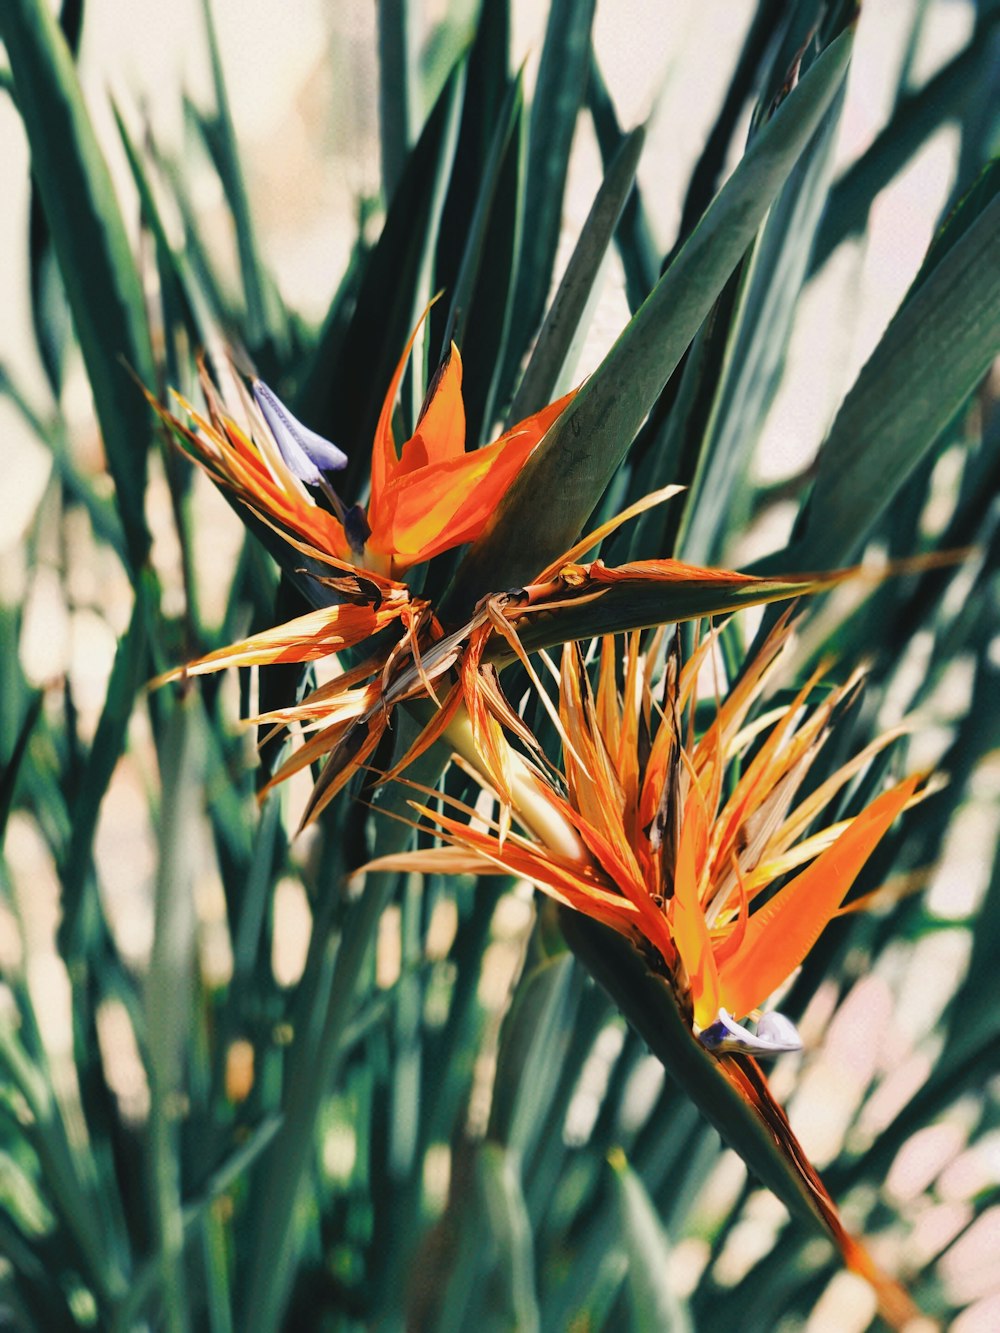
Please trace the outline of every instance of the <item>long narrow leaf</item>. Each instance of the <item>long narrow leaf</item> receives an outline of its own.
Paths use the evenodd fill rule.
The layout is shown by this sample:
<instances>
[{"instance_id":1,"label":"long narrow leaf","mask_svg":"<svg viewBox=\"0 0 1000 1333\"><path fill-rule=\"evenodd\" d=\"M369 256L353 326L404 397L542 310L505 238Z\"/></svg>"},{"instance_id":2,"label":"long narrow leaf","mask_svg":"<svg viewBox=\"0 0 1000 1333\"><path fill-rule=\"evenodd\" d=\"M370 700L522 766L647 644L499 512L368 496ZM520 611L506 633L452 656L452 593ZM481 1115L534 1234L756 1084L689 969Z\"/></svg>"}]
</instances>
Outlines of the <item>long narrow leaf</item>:
<instances>
[{"instance_id":1,"label":"long narrow leaf","mask_svg":"<svg viewBox=\"0 0 1000 1333\"><path fill-rule=\"evenodd\" d=\"M844 33L829 46L759 134L673 264L600 365L550 431L505 496L490 527L472 547L452 589L452 604L467 610L487 589L524 583L572 544L653 404L757 230L770 205L844 80L851 49L851 32Z\"/></svg>"},{"instance_id":2,"label":"long narrow leaf","mask_svg":"<svg viewBox=\"0 0 1000 1333\"><path fill-rule=\"evenodd\" d=\"M821 450L804 529L790 551L777 558L780 563L801 568L821 567L825 562L851 559L897 492L986 373L1000 349L1000 194L995 197L896 315L842 405Z\"/></svg>"},{"instance_id":3,"label":"long narrow leaf","mask_svg":"<svg viewBox=\"0 0 1000 1333\"><path fill-rule=\"evenodd\" d=\"M153 382L153 359L144 312L142 290L106 164L93 131L66 42L44 0L6 0L0 11L0 31L14 75L17 104L28 136L34 176L42 199L91 385L134 571L145 563L149 542L143 514L147 453L152 436L150 411L128 375L127 365L146 383Z\"/></svg>"}]
</instances>

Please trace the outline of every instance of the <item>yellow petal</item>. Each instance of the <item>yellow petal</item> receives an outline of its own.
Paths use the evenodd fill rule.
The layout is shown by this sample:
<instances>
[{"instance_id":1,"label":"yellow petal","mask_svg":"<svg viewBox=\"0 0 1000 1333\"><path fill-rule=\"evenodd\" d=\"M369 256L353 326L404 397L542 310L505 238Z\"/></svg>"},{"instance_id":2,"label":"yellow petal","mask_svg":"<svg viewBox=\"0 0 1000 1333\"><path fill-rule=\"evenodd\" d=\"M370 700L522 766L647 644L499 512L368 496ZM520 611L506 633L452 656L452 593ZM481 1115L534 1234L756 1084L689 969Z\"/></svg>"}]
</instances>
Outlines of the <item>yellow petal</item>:
<instances>
[{"instance_id":1,"label":"yellow petal","mask_svg":"<svg viewBox=\"0 0 1000 1333\"><path fill-rule=\"evenodd\" d=\"M674 942L689 979L695 1022L703 1028L716 1019L720 1005L719 978L711 947L711 941L699 897L696 851L706 840L706 821L699 794L695 790L686 803L678 851L670 923Z\"/></svg>"}]
</instances>

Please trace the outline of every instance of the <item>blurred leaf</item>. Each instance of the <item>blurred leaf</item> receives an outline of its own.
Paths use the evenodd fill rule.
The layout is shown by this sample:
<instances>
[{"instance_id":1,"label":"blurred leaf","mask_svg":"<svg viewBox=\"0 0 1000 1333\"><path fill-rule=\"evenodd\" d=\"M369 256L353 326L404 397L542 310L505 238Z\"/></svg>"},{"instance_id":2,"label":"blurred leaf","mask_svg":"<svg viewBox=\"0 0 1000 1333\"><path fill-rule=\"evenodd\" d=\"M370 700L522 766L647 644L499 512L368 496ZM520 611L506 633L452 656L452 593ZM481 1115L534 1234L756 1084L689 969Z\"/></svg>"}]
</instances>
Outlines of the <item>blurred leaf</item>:
<instances>
[{"instance_id":1,"label":"blurred leaf","mask_svg":"<svg viewBox=\"0 0 1000 1333\"><path fill-rule=\"evenodd\" d=\"M7 1016L0 1020L0 1068L18 1092L28 1113L22 1128L23 1136L37 1154L48 1201L64 1226L63 1263L79 1267L79 1272L91 1287L99 1309L106 1311L123 1293L125 1281L112 1248L107 1245L102 1225L103 1211L94 1200L93 1160L79 1144L73 1145L47 1071L31 1062Z\"/></svg>"},{"instance_id":2,"label":"blurred leaf","mask_svg":"<svg viewBox=\"0 0 1000 1333\"><path fill-rule=\"evenodd\" d=\"M811 271L818 272L837 246L850 236L862 234L867 224L870 208L878 193L887 186L941 125L950 119L960 119L970 100L979 96L983 82L988 88L993 70L988 35L1000 22L1000 9L980 18L975 37L919 90L902 95L889 121L869 147L833 185L810 260Z\"/></svg>"},{"instance_id":3,"label":"blurred leaf","mask_svg":"<svg viewBox=\"0 0 1000 1333\"><path fill-rule=\"evenodd\" d=\"M150 1192L155 1221L164 1327L176 1333L189 1326L183 1254L184 1232L177 1144L179 1107L184 1096L184 1071L190 1032L194 978L196 922L193 895L199 840L194 836L203 802L202 775L204 755L199 697L192 691L178 701L168 721L161 754L163 792L159 824L159 857L156 881L153 947L146 987L146 1020L149 1055L151 1167Z\"/></svg>"},{"instance_id":4,"label":"blurred leaf","mask_svg":"<svg viewBox=\"0 0 1000 1333\"><path fill-rule=\"evenodd\" d=\"M249 1280L242 1304L242 1326L249 1333L271 1333L287 1303L302 1237L302 1215L298 1205L306 1185L306 1168L312 1156L319 1108L342 1062L356 1009L358 989L383 911L390 901L398 876L391 874L368 874L361 897L351 906L338 941L317 936L319 950L310 956L301 986L304 991L310 980L310 965L314 967L315 1002L304 1015L282 1098L283 1123L255 1181L255 1225L247 1272ZM379 852L402 849L409 841L410 827L397 819L378 820L376 844ZM413 778L432 785L446 762L441 746L434 747L413 764ZM373 804L405 812L405 788L380 788ZM330 896L340 887L336 883L325 888ZM397 743L405 748L408 738L402 734ZM348 868L340 864L337 878Z\"/></svg>"},{"instance_id":5,"label":"blurred leaf","mask_svg":"<svg viewBox=\"0 0 1000 1333\"><path fill-rule=\"evenodd\" d=\"M654 402L757 230L768 209L843 81L851 47L850 32L832 42L758 135L677 258L600 365L533 454L498 507L493 523L470 549L451 592L451 607L466 611L487 590L524 583L572 544Z\"/></svg>"},{"instance_id":6,"label":"blurred leaf","mask_svg":"<svg viewBox=\"0 0 1000 1333\"><path fill-rule=\"evenodd\" d=\"M223 186L235 229L242 283L246 304L246 336L252 347L258 350L266 340L278 332L272 311L269 289L270 279L264 268L259 250L235 132L212 12L212 0L202 0L206 35L208 44L216 107L214 119L197 116L196 121L202 130Z\"/></svg>"},{"instance_id":7,"label":"blurred leaf","mask_svg":"<svg viewBox=\"0 0 1000 1333\"><path fill-rule=\"evenodd\" d=\"M744 529L748 514L730 512L746 489L741 485L784 367L785 354L817 224L826 199L828 178L844 101L842 84L771 208L746 263L720 381L694 479L684 507L684 519L678 539L677 555L699 564L720 562L733 532Z\"/></svg>"},{"instance_id":8,"label":"blurred leaf","mask_svg":"<svg viewBox=\"0 0 1000 1333\"><path fill-rule=\"evenodd\" d=\"M525 182L523 226L503 385L510 383L523 355L540 322L550 288L562 222L563 202L571 147L586 88L589 67L590 35L596 0L552 0L530 115Z\"/></svg>"},{"instance_id":9,"label":"blurred leaf","mask_svg":"<svg viewBox=\"0 0 1000 1333\"><path fill-rule=\"evenodd\" d=\"M489 1227L489 1237L497 1253L496 1265L499 1272L501 1318L508 1327L524 1333L536 1333L540 1326L534 1286L534 1265L532 1233L516 1165L517 1153L492 1143L484 1143L477 1156L477 1183Z\"/></svg>"},{"instance_id":10,"label":"blurred leaf","mask_svg":"<svg viewBox=\"0 0 1000 1333\"><path fill-rule=\"evenodd\" d=\"M85 929L84 912L87 888L92 876L92 848L101 804L125 745L128 725L135 697L148 672L148 627L154 595L150 591L150 578L145 574L139 581L130 625L117 650L100 719L72 807L72 832L61 868L63 917L60 927L61 953L72 957L80 948L79 932Z\"/></svg>"},{"instance_id":11,"label":"blurred leaf","mask_svg":"<svg viewBox=\"0 0 1000 1333\"><path fill-rule=\"evenodd\" d=\"M11 811L19 774L26 755L29 741L40 714L44 698L42 692L37 692L30 702L12 751L0 767L0 850L2 850L7 821Z\"/></svg>"},{"instance_id":12,"label":"blurred leaf","mask_svg":"<svg viewBox=\"0 0 1000 1333\"><path fill-rule=\"evenodd\" d=\"M51 236L37 187L33 182L29 213L29 242L31 310L37 346L54 397L59 398L62 385L63 359L69 349L71 335L66 295L58 270L58 262L52 253ZM65 37L68 49L75 60L78 55L83 16L83 0L63 0L59 15L59 24Z\"/></svg>"},{"instance_id":13,"label":"blurred leaf","mask_svg":"<svg viewBox=\"0 0 1000 1333\"><path fill-rule=\"evenodd\" d=\"M626 201L634 187L635 175L645 138L644 128L640 127L624 138L606 173L546 316L531 356L508 414L509 423L516 423L539 411L554 399L573 346L578 340L585 325L585 313L597 288L604 258Z\"/></svg>"},{"instance_id":14,"label":"blurred leaf","mask_svg":"<svg viewBox=\"0 0 1000 1333\"><path fill-rule=\"evenodd\" d=\"M386 199L392 198L406 167L411 143L411 131L416 119L414 112L415 94L412 26L415 18L413 7L404 0L377 0L379 71L379 119L383 188Z\"/></svg>"},{"instance_id":15,"label":"blurred leaf","mask_svg":"<svg viewBox=\"0 0 1000 1333\"><path fill-rule=\"evenodd\" d=\"M134 572L143 567L150 542L143 515L147 452L153 429L148 408L126 371L126 364L147 384L153 382L153 365L140 282L107 169L84 105L71 56L57 24L43 0L8 0L0 11L0 31L14 75L17 103L29 139L33 173L45 210L88 373Z\"/></svg>"},{"instance_id":16,"label":"blurred leaf","mask_svg":"<svg viewBox=\"0 0 1000 1333\"><path fill-rule=\"evenodd\" d=\"M344 476L344 494L358 496L366 483L371 444L384 396L415 317L419 286L439 210L442 184L450 157L462 68L454 68L409 158L408 165L390 205L379 240L367 258L349 325L329 324L324 343L320 345L294 405L294 411L314 429L340 444L351 458Z\"/></svg>"},{"instance_id":17,"label":"blurred leaf","mask_svg":"<svg viewBox=\"0 0 1000 1333\"><path fill-rule=\"evenodd\" d=\"M236 1148L228 1159L216 1167L196 1196L184 1201L181 1214L185 1234L204 1221L206 1213L214 1202L234 1186L268 1146L280 1126L280 1117L272 1114L249 1130L240 1146ZM139 1269L130 1285L127 1298L122 1302L116 1312L115 1328L124 1330L131 1328L140 1311L145 1308L155 1291L161 1276L161 1265L158 1258L154 1258Z\"/></svg>"},{"instance_id":18,"label":"blurred leaf","mask_svg":"<svg viewBox=\"0 0 1000 1333\"><path fill-rule=\"evenodd\" d=\"M820 451L815 482L801 528L788 551L773 559L787 567L816 568L852 557L908 477L985 374L1000 349L1000 326L995 317L1000 304L1000 176L994 175L992 199L928 275L919 281L892 321L846 397Z\"/></svg>"},{"instance_id":19,"label":"blurred leaf","mask_svg":"<svg viewBox=\"0 0 1000 1333\"><path fill-rule=\"evenodd\" d=\"M505 1021L498 1060L497 1078L490 1124L490 1135L516 1151L521 1158L527 1157L543 1124L568 1047L583 979L572 958L565 954L538 967L518 989L515 1002Z\"/></svg>"},{"instance_id":20,"label":"blurred leaf","mask_svg":"<svg viewBox=\"0 0 1000 1333\"><path fill-rule=\"evenodd\" d=\"M626 295L630 311L635 313L655 286L659 273L659 259L639 188L636 181L626 199L615 233L616 245L624 268ZM615 110L592 48L587 87L587 103L593 122L605 173L610 171L612 163L628 136L620 128Z\"/></svg>"},{"instance_id":21,"label":"blurred leaf","mask_svg":"<svg viewBox=\"0 0 1000 1333\"><path fill-rule=\"evenodd\" d=\"M670 1265L670 1243L641 1180L628 1164L623 1153L619 1151L611 1156L622 1232L629 1263L627 1279L635 1328L659 1329L667 1333L685 1333L693 1327L674 1290Z\"/></svg>"}]
</instances>

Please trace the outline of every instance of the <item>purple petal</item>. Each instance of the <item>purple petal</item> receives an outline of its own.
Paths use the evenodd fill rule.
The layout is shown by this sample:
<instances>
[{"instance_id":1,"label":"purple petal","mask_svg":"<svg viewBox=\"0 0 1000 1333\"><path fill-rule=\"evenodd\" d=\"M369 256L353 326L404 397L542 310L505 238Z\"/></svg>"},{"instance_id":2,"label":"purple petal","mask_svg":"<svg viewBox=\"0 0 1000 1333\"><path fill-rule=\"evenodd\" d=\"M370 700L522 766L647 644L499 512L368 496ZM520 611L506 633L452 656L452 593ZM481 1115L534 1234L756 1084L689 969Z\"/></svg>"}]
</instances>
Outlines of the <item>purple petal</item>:
<instances>
[{"instance_id":1,"label":"purple petal","mask_svg":"<svg viewBox=\"0 0 1000 1333\"><path fill-rule=\"evenodd\" d=\"M709 1050L719 1053L727 1052L747 1054L763 1057L802 1049L801 1039L793 1023L785 1016L775 1011L762 1015L755 1033L736 1022L723 1007L719 1011L716 1021L699 1034L699 1041Z\"/></svg>"},{"instance_id":2,"label":"purple petal","mask_svg":"<svg viewBox=\"0 0 1000 1333\"><path fill-rule=\"evenodd\" d=\"M343 469L348 461L347 456L332 443L299 422L263 381L255 380L252 387L255 400L276 442L283 459L291 472L305 484L320 485L326 473Z\"/></svg>"}]
</instances>

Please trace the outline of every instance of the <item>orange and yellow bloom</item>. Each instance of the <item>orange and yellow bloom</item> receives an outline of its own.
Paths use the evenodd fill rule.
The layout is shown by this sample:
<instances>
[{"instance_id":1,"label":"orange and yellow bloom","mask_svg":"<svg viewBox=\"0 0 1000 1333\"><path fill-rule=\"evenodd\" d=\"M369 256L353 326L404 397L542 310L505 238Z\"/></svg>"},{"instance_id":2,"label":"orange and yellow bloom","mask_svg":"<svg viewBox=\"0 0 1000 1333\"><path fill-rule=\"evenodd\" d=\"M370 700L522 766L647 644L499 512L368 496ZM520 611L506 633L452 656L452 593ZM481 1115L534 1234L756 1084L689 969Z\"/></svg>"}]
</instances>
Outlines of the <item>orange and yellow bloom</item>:
<instances>
[{"instance_id":1,"label":"orange and yellow bloom","mask_svg":"<svg viewBox=\"0 0 1000 1333\"><path fill-rule=\"evenodd\" d=\"M674 652L668 656L659 698L651 676L656 654L640 655L637 635L631 637L620 679L613 638L603 640L597 686L593 689L578 646L563 648L557 713L564 758L560 775L517 759L521 777L513 799L520 830L474 821L465 806L446 813L419 801L415 808L435 826L445 846L435 850L403 853L375 866L512 874L527 879L553 898L630 937L654 970L666 972L693 1023L717 1049L740 1044L732 1020L752 1016L801 963L829 921L836 915L869 857L901 811L917 797L918 778L898 782L854 816L815 830L818 817L896 733L884 735L809 794L799 795L836 714L858 687L856 677L830 691L818 707L807 707L821 674L811 677L788 706L755 722L750 713L774 674L790 632L786 622L769 639L699 736L694 727L699 672L708 669L715 634L707 636L683 668ZM539 808L565 833L558 845L539 820ZM761 1034L765 1045L788 1035L771 1022ZM479 762L480 782L491 786Z\"/></svg>"},{"instance_id":2,"label":"orange and yellow bloom","mask_svg":"<svg viewBox=\"0 0 1000 1333\"><path fill-rule=\"evenodd\" d=\"M494 443L467 452L461 357L454 345L434 381L414 433L397 452L391 421L402 379L420 324L405 347L386 394L373 442L369 492L364 506L343 503L331 485L331 475L347 462L340 450L295 419L268 387L254 380L252 396L234 376L233 403L227 406L206 372L201 379L208 407L207 417L179 396L183 419L153 405L193 458L262 521L277 530L297 549L326 565L360 568L380 579L397 580L409 567L477 537L531 451L573 396L569 394L507 430Z\"/></svg>"}]
</instances>

